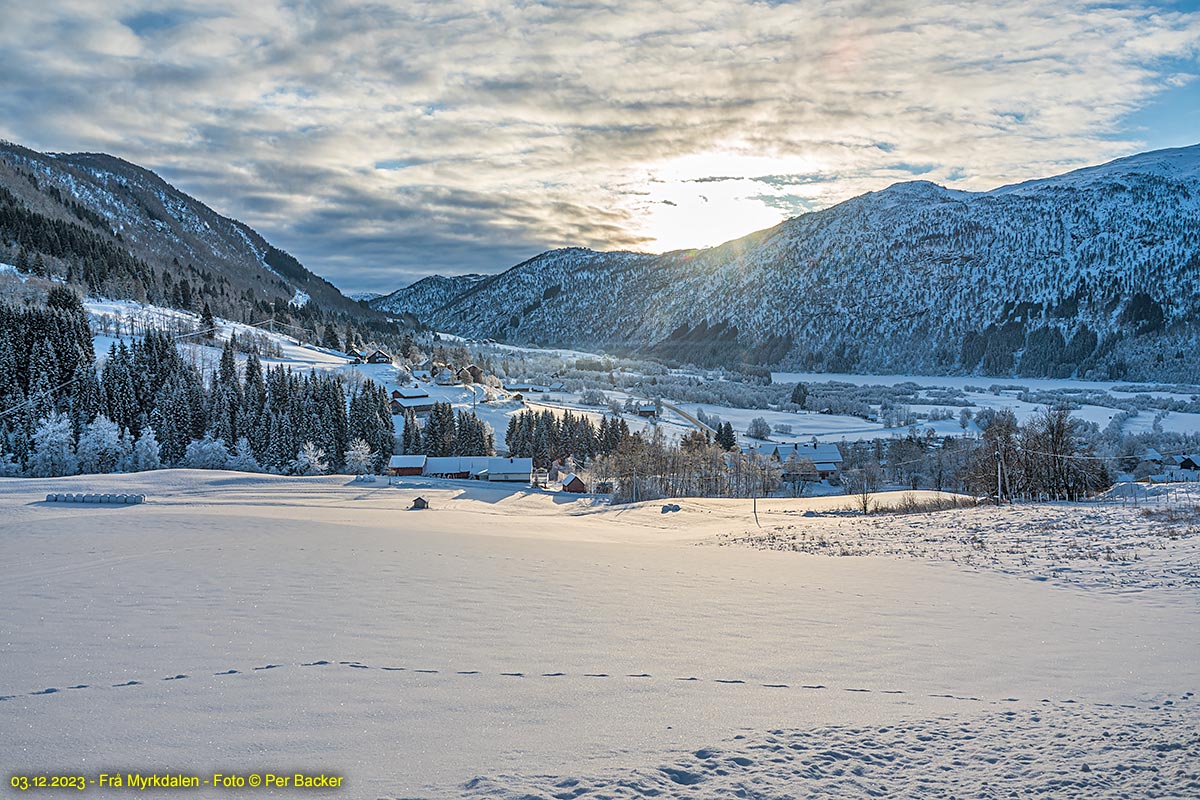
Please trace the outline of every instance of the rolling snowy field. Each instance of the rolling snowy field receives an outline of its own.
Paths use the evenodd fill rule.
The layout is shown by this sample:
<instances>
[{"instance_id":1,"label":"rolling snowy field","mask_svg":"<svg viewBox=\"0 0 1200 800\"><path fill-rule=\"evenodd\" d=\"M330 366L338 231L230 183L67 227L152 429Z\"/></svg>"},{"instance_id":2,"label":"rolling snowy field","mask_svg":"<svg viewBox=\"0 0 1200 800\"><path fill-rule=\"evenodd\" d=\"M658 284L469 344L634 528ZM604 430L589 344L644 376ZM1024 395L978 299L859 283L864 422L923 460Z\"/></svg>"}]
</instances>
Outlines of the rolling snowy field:
<instances>
[{"instance_id":1,"label":"rolling snowy field","mask_svg":"<svg viewBox=\"0 0 1200 800\"><path fill-rule=\"evenodd\" d=\"M398 487L334 477L303 479L215 472L165 471L142 474L0 481L0 587L6 600L0 635L0 757L7 770L323 771L346 776L339 798L1030 796L1185 797L1200 794L1200 642L1197 638L1197 545L1186 497L1177 519L1145 517L1142 507L1111 505L1084 513L981 509L859 520L858 540L894 540L855 558L780 551L750 540L800 522L846 539L852 534L831 498L759 501L759 528L745 500L686 500L613 508L594 498L467 482L414 480ZM1105 563L1121 580L1073 580L1051 564L955 560L955 533L999 543L1018 532L1056 549L1086 536L1113 544L1131 530L1143 559ZM145 492L144 506L113 507L44 503L47 491ZM1150 558L1147 538L1161 539L1167 554ZM431 500L429 511L406 510L418 494ZM1175 537L1153 533L1158 525L1179 526ZM188 796L229 797L228 791L201 790Z\"/></svg>"}]
</instances>

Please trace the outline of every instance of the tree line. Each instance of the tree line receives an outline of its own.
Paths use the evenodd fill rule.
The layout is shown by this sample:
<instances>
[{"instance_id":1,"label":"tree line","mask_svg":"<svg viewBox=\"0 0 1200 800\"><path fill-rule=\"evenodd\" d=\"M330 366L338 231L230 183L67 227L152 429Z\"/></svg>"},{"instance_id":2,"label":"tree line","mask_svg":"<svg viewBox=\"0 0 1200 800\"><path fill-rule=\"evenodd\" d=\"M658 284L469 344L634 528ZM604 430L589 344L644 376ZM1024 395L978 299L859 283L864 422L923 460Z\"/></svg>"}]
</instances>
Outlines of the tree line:
<instances>
[{"instance_id":1,"label":"tree line","mask_svg":"<svg viewBox=\"0 0 1200 800\"><path fill-rule=\"evenodd\" d=\"M337 376L299 373L279 365L266 369L255 351L239 367L234 354L240 347L234 338L225 342L218 368L206 372L184 357L173 337L151 328L140 340L112 342L102 368L97 368L87 318L78 296L68 288L52 288L46 307L0 307L0 469L6 474L40 476L177 466L271 471L282 474L317 474L340 470L380 471L394 449L394 432L386 391L371 381L350 384Z\"/></svg>"}]
</instances>

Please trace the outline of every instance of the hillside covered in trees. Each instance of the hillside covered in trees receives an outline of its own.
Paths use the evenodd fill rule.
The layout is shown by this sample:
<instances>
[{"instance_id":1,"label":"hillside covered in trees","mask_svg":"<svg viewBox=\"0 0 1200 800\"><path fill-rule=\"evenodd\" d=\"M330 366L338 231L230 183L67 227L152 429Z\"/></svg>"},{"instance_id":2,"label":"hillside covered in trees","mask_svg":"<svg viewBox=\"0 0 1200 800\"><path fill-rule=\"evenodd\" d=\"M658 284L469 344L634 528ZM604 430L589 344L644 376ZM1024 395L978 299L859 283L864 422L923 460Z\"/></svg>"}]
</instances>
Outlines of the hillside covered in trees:
<instances>
[{"instance_id":1,"label":"hillside covered in trees","mask_svg":"<svg viewBox=\"0 0 1200 800\"><path fill-rule=\"evenodd\" d=\"M1200 382L1200 147L1196 146L1142 154L1055 177L978 193L955 191L922 181L897 184L710 249L651 254L570 249L550 251L483 281L468 281L454 298L429 292L425 281L375 302L412 310L428 325L470 337L656 355L673 362L709 365L768 364L813 371L899 374L965 374Z\"/></svg>"}]
</instances>

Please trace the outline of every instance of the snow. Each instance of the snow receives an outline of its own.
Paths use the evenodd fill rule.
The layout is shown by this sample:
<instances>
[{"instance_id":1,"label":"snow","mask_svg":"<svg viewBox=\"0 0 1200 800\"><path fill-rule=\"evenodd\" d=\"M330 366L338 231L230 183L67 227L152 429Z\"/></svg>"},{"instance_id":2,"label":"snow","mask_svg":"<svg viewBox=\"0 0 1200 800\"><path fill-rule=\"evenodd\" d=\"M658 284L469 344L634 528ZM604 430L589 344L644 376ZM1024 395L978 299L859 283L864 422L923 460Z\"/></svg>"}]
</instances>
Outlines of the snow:
<instances>
[{"instance_id":1,"label":"snow","mask_svg":"<svg viewBox=\"0 0 1200 800\"><path fill-rule=\"evenodd\" d=\"M310 295L297 288L295 294L291 302L291 305L299 307L305 306L310 300Z\"/></svg>"},{"instance_id":2,"label":"snow","mask_svg":"<svg viewBox=\"0 0 1200 800\"><path fill-rule=\"evenodd\" d=\"M196 772L322 771L347 777L338 797L540 797L589 788L588 796L722 796L748 792L756 796L907 796L940 790L958 795L1187 796L1197 792L1195 691L1200 683L1196 620L1197 536L1161 537L1174 556L1129 571L1132 586L1044 574L1045 581L993 565L887 553L840 558L716 543L803 519L814 525L848 520L826 512L833 498L758 501L760 529L748 500L678 500L669 515L658 502L612 509L593 497L469 481L407 480L366 485L347 476L306 478L171 470L129 475L0 480L4 643L0 656L0 735L7 770L181 769ZM1072 506L1055 518L1021 508L865 519L864 534L908 540L927 529L944 538L968 523L983 537L1071 520ZM144 505L81 507L40 502L46 493L74 490L146 494ZM1112 504L1078 522L1114 542L1144 509ZM1172 586L1141 579L1137 569L1179 578ZM417 494L429 498L432 511L408 512ZM215 799L227 793L203 788L190 796Z\"/></svg>"},{"instance_id":3,"label":"snow","mask_svg":"<svg viewBox=\"0 0 1200 800\"><path fill-rule=\"evenodd\" d=\"M341 367L349 364L349 358L339 352L299 342L281 333L272 332L265 324L261 327L217 318L216 339L224 341L231 334L265 336L280 348L281 357L262 356L263 365L285 364L301 370ZM129 301L88 298L84 302L85 309L94 317L106 317L121 324L121 333L128 337L130 329L139 331L149 325L170 331L173 324L183 322L199 328L199 315L191 312ZM220 345L214 346L199 343L199 337L179 340L184 346L215 362L220 357ZM94 345L98 357L103 358L107 353L110 345L118 340L115 336L95 336Z\"/></svg>"},{"instance_id":4,"label":"snow","mask_svg":"<svg viewBox=\"0 0 1200 800\"><path fill-rule=\"evenodd\" d=\"M924 388L937 387L964 390L968 387L989 388L994 385L1023 387L1031 391L1048 391L1077 389L1109 392L1119 397L1130 394L1131 386L1128 382L1097 382L1067 379L999 378L972 376L862 375L852 374L779 372L771 374L774 383L821 383L833 381L863 386L875 385L892 386L903 383L913 383ZM1044 404L1026 402L1017 398L1018 390L1005 388L997 394L987 391L964 391L965 398L975 404L973 411L986 407L1012 410L1020 422L1046 409ZM1160 421L1165 432L1189 433L1200 432L1200 414L1184 412L1171 412ZM1082 403L1071 415L1095 423L1104 428L1120 409ZM1125 433L1149 432L1154 426L1155 411L1143 411L1122 426ZM936 422L920 421L920 428L931 427L940 435L961 434L957 420L942 420ZM814 428L813 435L835 435L850 441L856 438L875 438L893 433L875 425L870 435L860 436L858 431L850 430L845 433L819 434ZM1189 392L1185 386L1183 391L1175 392L1159 391L1135 392L1152 396L1188 399L1200 391ZM942 406L914 404L909 407L914 411L928 411ZM858 427L870 430L872 424L855 418L842 418L858 421ZM726 419L727 413L714 406L714 412ZM764 414L773 423L774 417Z\"/></svg>"}]
</instances>

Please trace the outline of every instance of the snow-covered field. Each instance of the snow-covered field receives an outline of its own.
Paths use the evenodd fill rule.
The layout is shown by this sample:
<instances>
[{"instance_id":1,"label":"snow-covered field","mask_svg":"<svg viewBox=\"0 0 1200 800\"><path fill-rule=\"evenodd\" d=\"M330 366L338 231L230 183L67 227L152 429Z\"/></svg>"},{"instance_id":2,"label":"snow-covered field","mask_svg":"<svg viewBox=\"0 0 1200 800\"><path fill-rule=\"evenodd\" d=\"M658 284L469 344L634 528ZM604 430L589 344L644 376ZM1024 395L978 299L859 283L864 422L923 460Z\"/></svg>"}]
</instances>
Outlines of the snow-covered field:
<instances>
[{"instance_id":1,"label":"snow-covered field","mask_svg":"<svg viewBox=\"0 0 1200 800\"><path fill-rule=\"evenodd\" d=\"M338 797L808 797L916 796L1185 797L1200 793L1196 583L1157 584L1136 572L1195 576L1195 535L1170 539L1171 559L1124 563L1138 591L1114 592L1110 581L1069 579L1046 566L1016 569L875 549L872 555L838 558L718 544L791 524L842 525L827 499L758 501L760 529L748 500L685 500L612 508L593 498L469 482L416 480L398 487L337 477L302 478L166 470L157 473L0 481L0 586L6 607L0 623L0 758L8 772L158 768L195 773L322 771L346 776ZM998 541L1014 530L1071 540L1085 527L1108 542L1155 536L1146 526L1191 523L1142 516L1143 507L1111 505L1096 513L981 509L863 520L858 539L934 531L926 549L947 547L954 531ZM122 507L46 504L47 491L145 492L145 505ZM418 494L431 500L428 512L406 510ZM230 797L228 790L201 789L189 797Z\"/></svg>"}]
</instances>

